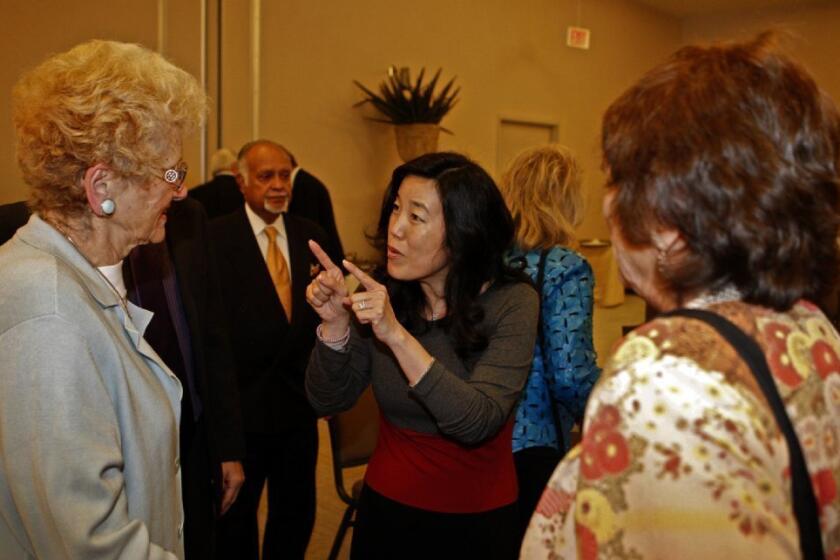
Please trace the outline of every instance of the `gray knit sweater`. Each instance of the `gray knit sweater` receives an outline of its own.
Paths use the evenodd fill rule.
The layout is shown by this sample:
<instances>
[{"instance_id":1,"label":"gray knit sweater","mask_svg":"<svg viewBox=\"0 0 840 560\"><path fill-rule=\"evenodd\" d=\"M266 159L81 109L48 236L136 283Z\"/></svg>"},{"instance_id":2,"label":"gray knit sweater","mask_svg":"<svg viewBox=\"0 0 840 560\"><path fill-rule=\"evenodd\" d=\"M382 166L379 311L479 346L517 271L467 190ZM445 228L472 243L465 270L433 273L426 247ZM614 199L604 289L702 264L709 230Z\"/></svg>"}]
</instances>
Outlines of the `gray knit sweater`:
<instances>
[{"instance_id":1,"label":"gray knit sweater","mask_svg":"<svg viewBox=\"0 0 840 560\"><path fill-rule=\"evenodd\" d=\"M538 319L538 296L529 284L516 283L490 288L478 298L486 314L481 327L488 327L489 343L486 349L463 360L457 356L452 339L436 321L427 332L415 335L420 343L436 359L431 369L414 388L410 388L394 356L385 345L376 340L368 328L352 324L349 344L341 351L335 351L318 342L312 353L306 375L306 390L310 403L319 415L329 415L350 409L370 382L380 408L388 421L397 427L425 433L440 433L463 444L474 445L496 434L508 418L519 398L530 369Z\"/></svg>"}]
</instances>

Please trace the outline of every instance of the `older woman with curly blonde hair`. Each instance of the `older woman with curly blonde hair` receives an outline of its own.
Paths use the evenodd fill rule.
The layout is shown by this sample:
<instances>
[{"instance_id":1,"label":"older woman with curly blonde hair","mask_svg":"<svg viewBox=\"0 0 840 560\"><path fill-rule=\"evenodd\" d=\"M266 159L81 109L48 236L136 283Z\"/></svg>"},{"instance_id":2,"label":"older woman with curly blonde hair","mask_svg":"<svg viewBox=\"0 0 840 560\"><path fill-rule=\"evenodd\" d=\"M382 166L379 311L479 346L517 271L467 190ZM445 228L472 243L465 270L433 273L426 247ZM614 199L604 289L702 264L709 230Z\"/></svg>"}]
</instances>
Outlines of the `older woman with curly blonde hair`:
<instances>
[{"instance_id":1,"label":"older woman with curly blonde hair","mask_svg":"<svg viewBox=\"0 0 840 560\"><path fill-rule=\"evenodd\" d=\"M167 210L174 199L184 198L186 166L181 159L182 137L198 126L206 110L206 98L195 78L141 46L94 40L50 58L20 79L13 92L19 166L31 190L29 205L35 215L0 251L0 548L7 557L71 558L183 558L182 511L178 443L181 385L142 336L152 314L126 300L120 262L137 245L163 241Z\"/></svg>"},{"instance_id":2,"label":"older woman with curly blonde hair","mask_svg":"<svg viewBox=\"0 0 840 560\"><path fill-rule=\"evenodd\" d=\"M570 446L572 426L582 420L586 400L600 372L596 362L592 333L593 292L594 278L589 262L571 248L576 244L574 229L582 219L583 203L580 169L575 158L566 147L555 144L528 150L517 156L503 176L500 188L514 218L516 226L516 245L507 256L511 263L520 262L541 293L541 311L538 337L531 369L522 399L517 409L513 438L513 448L519 486L520 533L524 533L539 498L557 463Z\"/></svg>"}]
</instances>

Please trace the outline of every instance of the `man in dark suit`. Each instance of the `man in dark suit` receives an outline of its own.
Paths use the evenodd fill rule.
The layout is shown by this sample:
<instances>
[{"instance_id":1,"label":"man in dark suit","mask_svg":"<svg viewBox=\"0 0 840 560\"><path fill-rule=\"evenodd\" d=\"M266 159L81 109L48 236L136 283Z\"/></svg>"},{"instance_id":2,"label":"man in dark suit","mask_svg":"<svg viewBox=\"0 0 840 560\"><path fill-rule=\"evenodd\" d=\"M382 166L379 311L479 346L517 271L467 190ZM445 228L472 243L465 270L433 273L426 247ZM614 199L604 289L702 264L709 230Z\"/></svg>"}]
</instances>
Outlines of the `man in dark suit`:
<instances>
[{"instance_id":1,"label":"man in dark suit","mask_svg":"<svg viewBox=\"0 0 840 560\"><path fill-rule=\"evenodd\" d=\"M234 501L243 481L242 460L245 454L242 425L230 345L220 319L221 308L217 268L209 240L208 221L200 204L189 199L173 202L167 217L165 242L137 246L124 261L124 275L130 300L155 313L143 336L173 372L177 375L183 386L180 432L180 462L185 520L185 553L187 559L213 559L215 516L224 512ZM18 228L26 223L29 214L24 202L0 206L0 245L10 238Z\"/></svg>"},{"instance_id":2,"label":"man in dark suit","mask_svg":"<svg viewBox=\"0 0 840 560\"><path fill-rule=\"evenodd\" d=\"M235 177L236 158L232 151L226 148L222 148L215 152L211 157L210 167L212 176L211 180L190 190L189 196L200 202L211 219L228 214L242 207L244 201Z\"/></svg>"},{"instance_id":3,"label":"man in dark suit","mask_svg":"<svg viewBox=\"0 0 840 560\"><path fill-rule=\"evenodd\" d=\"M275 142L261 140L247 144L240 152L238 181L246 202L240 210L212 221L212 234L218 250L222 284L238 375L247 447L245 466L246 481L239 498L221 522L219 549L221 557L254 560L258 557L257 508L264 483L268 479L268 513L262 559L303 558L315 519L315 470L318 440L315 416L308 403L304 389L304 373L315 338L318 317L305 301L305 290L312 277L318 273L318 264L307 245L309 239L326 242L324 230L313 222L285 213L291 194L291 160L287 152Z\"/></svg>"},{"instance_id":4,"label":"man in dark suit","mask_svg":"<svg viewBox=\"0 0 840 560\"><path fill-rule=\"evenodd\" d=\"M167 216L165 243L137 246L124 261L124 271L129 299L155 313L143 336L181 381L183 386L180 429L180 460L185 518L185 551L187 560L214 558L216 516L223 514L234 502L244 479L242 461L245 456L245 444L232 353L222 317L223 312L217 266L211 242L206 214L198 202L186 198L172 204Z\"/></svg>"},{"instance_id":5,"label":"man in dark suit","mask_svg":"<svg viewBox=\"0 0 840 560\"><path fill-rule=\"evenodd\" d=\"M309 219L319 224L326 232L329 242L329 247L324 247L328 254L335 254L343 257L344 252L337 228L330 196L326 186L317 178L299 166L293 156L290 155L294 169L292 173L292 196L288 211L291 214ZM340 260L335 262L340 264Z\"/></svg>"},{"instance_id":6,"label":"man in dark suit","mask_svg":"<svg viewBox=\"0 0 840 560\"><path fill-rule=\"evenodd\" d=\"M320 225L326 233L329 243L324 247L328 254L343 256L344 252L335 221L334 213L329 192L325 185L317 178L299 166L293 154L284 149L291 159L293 168L291 179L292 187L291 203L287 206L289 214L306 218ZM210 219L228 214L242 207L244 200L235 179L237 168L236 158L229 149L223 148L213 154L210 167L213 178L209 181L190 190L189 195L202 203Z\"/></svg>"}]
</instances>

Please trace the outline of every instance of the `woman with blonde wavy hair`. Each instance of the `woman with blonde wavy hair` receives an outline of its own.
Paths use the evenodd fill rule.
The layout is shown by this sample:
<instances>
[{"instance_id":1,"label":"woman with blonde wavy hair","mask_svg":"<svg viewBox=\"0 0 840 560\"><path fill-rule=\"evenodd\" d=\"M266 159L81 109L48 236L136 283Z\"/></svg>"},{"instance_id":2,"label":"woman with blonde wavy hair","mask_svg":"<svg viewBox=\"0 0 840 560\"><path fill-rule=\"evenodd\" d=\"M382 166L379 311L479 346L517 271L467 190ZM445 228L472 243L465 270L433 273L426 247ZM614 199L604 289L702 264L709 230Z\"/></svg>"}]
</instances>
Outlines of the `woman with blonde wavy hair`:
<instances>
[{"instance_id":1,"label":"woman with blonde wavy hair","mask_svg":"<svg viewBox=\"0 0 840 560\"><path fill-rule=\"evenodd\" d=\"M127 302L121 260L137 245L163 241L167 210L173 200L185 197L186 166L181 159L182 137L198 126L206 110L206 98L195 78L141 46L93 40L50 58L22 77L13 92L18 161L25 180L31 188L29 205L34 215L0 251L0 550L5 558L183 558L178 428L182 387L177 379L142 337L152 313Z\"/></svg>"},{"instance_id":2,"label":"woman with blonde wavy hair","mask_svg":"<svg viewBox=\"0 0 840 560\"><path fill-rule=\"evenodd\" d=\"M522 399L517 409L513 438L513 448L519 486L520 533L524 533L544 487L561 457L570 448L572 426L582 419L586 400L599 374L592 338L593 276L589 263L570 247L576 244L574 230L582 217L583 202L579 166L571 153L565 146L549 145L522 152L503 175L500 187L516 224L515 247L508 254L509 263L519 263L534 282L541 295L541 311L538 337L531 369Z\"/></svg>"}]
</instances>

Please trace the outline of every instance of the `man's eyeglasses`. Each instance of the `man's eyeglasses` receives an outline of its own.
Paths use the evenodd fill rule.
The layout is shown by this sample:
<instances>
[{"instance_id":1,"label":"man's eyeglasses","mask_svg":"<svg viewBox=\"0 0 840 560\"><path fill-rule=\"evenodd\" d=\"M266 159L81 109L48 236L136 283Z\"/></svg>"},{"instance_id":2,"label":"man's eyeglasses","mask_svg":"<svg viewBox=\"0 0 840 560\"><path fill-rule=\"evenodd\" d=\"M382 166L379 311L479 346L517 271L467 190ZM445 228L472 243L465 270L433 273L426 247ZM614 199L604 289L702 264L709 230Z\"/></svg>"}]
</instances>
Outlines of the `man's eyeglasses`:
<instances>
[{"instance_id":1,"label":"man's eyeglasses","mask_svg":"<svg viewBox=\"0 0 840 560\"><path fill-rule=\"evenodd\" d=\"M184 162L179 162L174 168L165 170L162 177L164 181L170 184L175 191L180 190L184 183L187 174L188 168L187 164Z\"/></svg>"}]
</instances>

